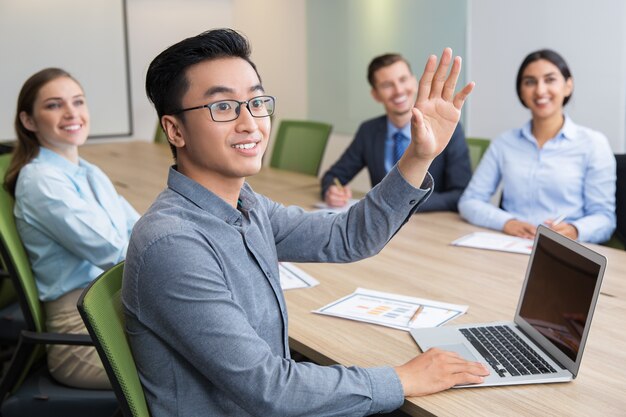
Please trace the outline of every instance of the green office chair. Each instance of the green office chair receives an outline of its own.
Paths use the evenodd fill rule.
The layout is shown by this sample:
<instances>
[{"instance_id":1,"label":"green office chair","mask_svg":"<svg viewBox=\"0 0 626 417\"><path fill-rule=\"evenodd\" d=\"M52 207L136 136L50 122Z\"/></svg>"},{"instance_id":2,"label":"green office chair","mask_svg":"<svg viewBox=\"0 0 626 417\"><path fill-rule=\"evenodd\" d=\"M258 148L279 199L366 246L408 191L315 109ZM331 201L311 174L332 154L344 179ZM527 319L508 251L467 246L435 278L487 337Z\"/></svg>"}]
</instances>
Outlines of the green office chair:
<instances>
[{"instance_id":1,"label":"green office chair","mask_svg":"<svg viewBox=\"0 0 626 417\"><path fill-rule=\"evenodd\" d=\"M6 268L0 258L0 351L0 362L7 359L4 355L5 351L3 347L9 345L13 345L17 344L21 330L25 329L25 321L17 300L17 295L14 287Z\"/></svg>"},{"instance_id":2,"label":"green office chair","mask_svg":"<svg viewBox=\"0 0 626 417\"><path fill-rule=\"evenodd\" d=\"M17 300L17 294L8 274L4 268L0 273L0 379L4 372L5 362L11 358L18 342L21 331L26 328L24 318Z\"/></svg>"},{"instance_id":3,"label":"green office chair","mask_svg":"<svg viewBox=\"0 0 626 417\"><path fill-rule=\"evenodd\" d=\"M63 344L92 345L91 339L86 334L67 334L49 333L45 331L45 317L28 258L17 231L13 215L13 198L4 188L0 186L0 258L14 286L26 324L26 329L21 332L18 343L8 368L0 383L1 417L36 416L94 416L108 417L114 415L117 409L117 403L114 393L110 390L92 390L71 388L55 382L49 374L45 360L45 344ZM11 155L0 155L0 178L4 178L8 163L5 159Z\"/></svg>"},{"instance_id":4,"label":"green office chair","mask_svg":"<svg viewBox=\"0 0 626 417\"><path fill-rule=\"evenodd\" d=\"M466 142L468 146L470 157L472 172L476 169L482 157L486 151L490 143L490 139L480 138L466 138Z\"/></svg>"},{"instance_id":5,"label":"green office chair","mask_svg":"<svg viewBox=\"0 0 626 417\"><path fill-rule=\"evenodd\" d=\"M154 142L157 143L163 143L167 144L168 142L167 136L161 126L160 121L157 121L156 127L154 135Z\"/></svg>"},{"instance_id":6,"label":"green office chair","mask_svg":"<svg viewBox=\"0 0 626 417\"><path fill-rule=\"evenodd\" d=\"M102 274L85 289L78 301L78 308L105 368L119 402L123 417L149 417L149 412L134 360L124 330L125 319L120 294L122 283L124 262L122 262Z\"/></svg>"},{"instance_id":7,"label":"green office chair","mask_svg":"<svg viewBox=\"0 0 626 417\"><path fill-rule=\"evenodd\" d=\"M2 376L6 365L5 362L10 359L13 354L19 338L20 332L26 328L24 318L17 300L17 296L15 289L5 266L0 257L0 379ZM11 159L9 155L0 159L0 171L5 172ZM11 151L5 152L0 147L0 153L5 154Z\"/></svg>"},{"instance_id":8,"label":"green office chair","mask_svg":"<svg viewBox=\"0 0 626 417\"><path fill-rule=\"evenodd\" d=\"M332 128L329 124L318 122L290 120L282 120L275 138L274 147L270 164L271 167L317 176L321 162Z\"/></svg>"}]
</instances>

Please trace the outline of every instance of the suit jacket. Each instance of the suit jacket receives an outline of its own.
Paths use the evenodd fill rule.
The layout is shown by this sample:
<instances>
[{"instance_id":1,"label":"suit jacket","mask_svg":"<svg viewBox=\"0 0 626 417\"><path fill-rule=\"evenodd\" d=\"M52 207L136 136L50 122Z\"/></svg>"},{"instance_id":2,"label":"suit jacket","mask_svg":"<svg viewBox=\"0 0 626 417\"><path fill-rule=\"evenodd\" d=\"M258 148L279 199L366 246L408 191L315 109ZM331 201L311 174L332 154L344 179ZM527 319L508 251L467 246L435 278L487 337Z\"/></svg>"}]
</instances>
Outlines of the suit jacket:
<instances>
[{"instance_id":1,"label":"suit jacket","mask_svg":"<svg viewBox=\"0 0 626 417\"><path fill-rule=\"evenodd\" d=\"M360 126L353 141L340 158L322 177L322 198L336 177L343 184L348 184L364 167L368 170L372 187L379 183L387 173L385 169L385 142L387 135L387 115L365 121ZM434 159L429 169L434 181L434 191L428 200L421 205L418 211L457 211L457 204L460 197L470 180L472 175L468 149L460 122L456 128L449 143L442 153Z\"/></svg>"}]
</instances>

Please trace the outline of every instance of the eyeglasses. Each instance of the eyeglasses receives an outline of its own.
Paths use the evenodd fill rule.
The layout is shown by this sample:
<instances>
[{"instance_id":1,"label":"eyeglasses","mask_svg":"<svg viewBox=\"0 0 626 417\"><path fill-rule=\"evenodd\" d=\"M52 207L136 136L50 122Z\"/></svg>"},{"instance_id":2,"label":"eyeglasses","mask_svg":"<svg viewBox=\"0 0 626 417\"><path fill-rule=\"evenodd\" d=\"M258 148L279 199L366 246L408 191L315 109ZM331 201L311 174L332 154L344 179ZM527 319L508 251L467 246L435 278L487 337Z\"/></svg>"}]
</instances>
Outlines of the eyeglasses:
<instances>
[{"instance_id":1,"label":"eyeglasses","mask_svg":"<svg viewBox=\"0 0 626 417\"><path fill-rule=\"evenodd\" d=\"M212 120L216 122L227 122L235 120L239 117L241 106L245 104L251 115L256 118L269 117L274 113L275 105L275 97L267 95L263 95L252 98L248 101L228 100L223 100L199 106L182 109L178 110L172 114L174 115L193 110L205 108L209 110Z\"/></svg>"}]
</instances>

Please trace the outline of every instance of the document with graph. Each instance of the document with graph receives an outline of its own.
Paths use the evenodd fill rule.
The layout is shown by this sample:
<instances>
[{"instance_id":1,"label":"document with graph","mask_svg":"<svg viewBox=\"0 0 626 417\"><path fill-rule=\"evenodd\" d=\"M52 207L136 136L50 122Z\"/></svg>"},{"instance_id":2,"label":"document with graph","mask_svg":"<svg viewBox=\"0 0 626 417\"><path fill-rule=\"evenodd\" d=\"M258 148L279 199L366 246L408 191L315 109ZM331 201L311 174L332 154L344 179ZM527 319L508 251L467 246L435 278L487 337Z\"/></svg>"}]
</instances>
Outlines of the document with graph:
<instances>
[{"instance_id":1,"label":"document with graph","mask_svg":"<svg viewBox=\"0 0 626 417\"><path fill-rule=\"evenodd\" d=\"M530 254L533 247L534 241L530 239L521 238L501 233L483 232L474 232L457 239L450 244L454 246L462 246L474 248L501 251L525 254Z\"/></svg>"},{"instance_id":2,"label":"document with graph","mask_svg":"<svg viewBox=\"0 0 626 417\"><path fill-rule=\"evenodd\" d=\"M425 299L359 288L355 292L312 312L316 313L371 323L408 331L413 328L432 327L439 326L465 313L468 309L468 305L458 305Z\"/></svg>"}]
</instances>

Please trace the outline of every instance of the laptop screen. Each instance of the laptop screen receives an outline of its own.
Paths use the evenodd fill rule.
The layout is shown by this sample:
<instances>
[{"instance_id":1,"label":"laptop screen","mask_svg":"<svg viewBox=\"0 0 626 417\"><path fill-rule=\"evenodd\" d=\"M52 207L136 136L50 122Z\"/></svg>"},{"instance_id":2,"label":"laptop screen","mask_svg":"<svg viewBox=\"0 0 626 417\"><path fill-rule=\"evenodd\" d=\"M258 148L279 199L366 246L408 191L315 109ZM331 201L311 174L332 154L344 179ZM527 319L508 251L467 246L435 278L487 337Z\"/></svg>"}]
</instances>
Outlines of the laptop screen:
<instances>
[{"instance_id":1,"label":"laptop screen","mask_svg":"<svg viewBox=\"0 0 626 417\"><path fill-rule=\"evenodd\" d=\"M577 361L579 351L584 343L597 296L596 287L604 268L603 262L597 263L599 255L577 243L561 237L550 236L555 232L543 230L538 236L530 264L525 288L517 315L522 318L533 328L573 361ZM596 255L590 257L586 252Z\"/></svg>"}]
</instances>

